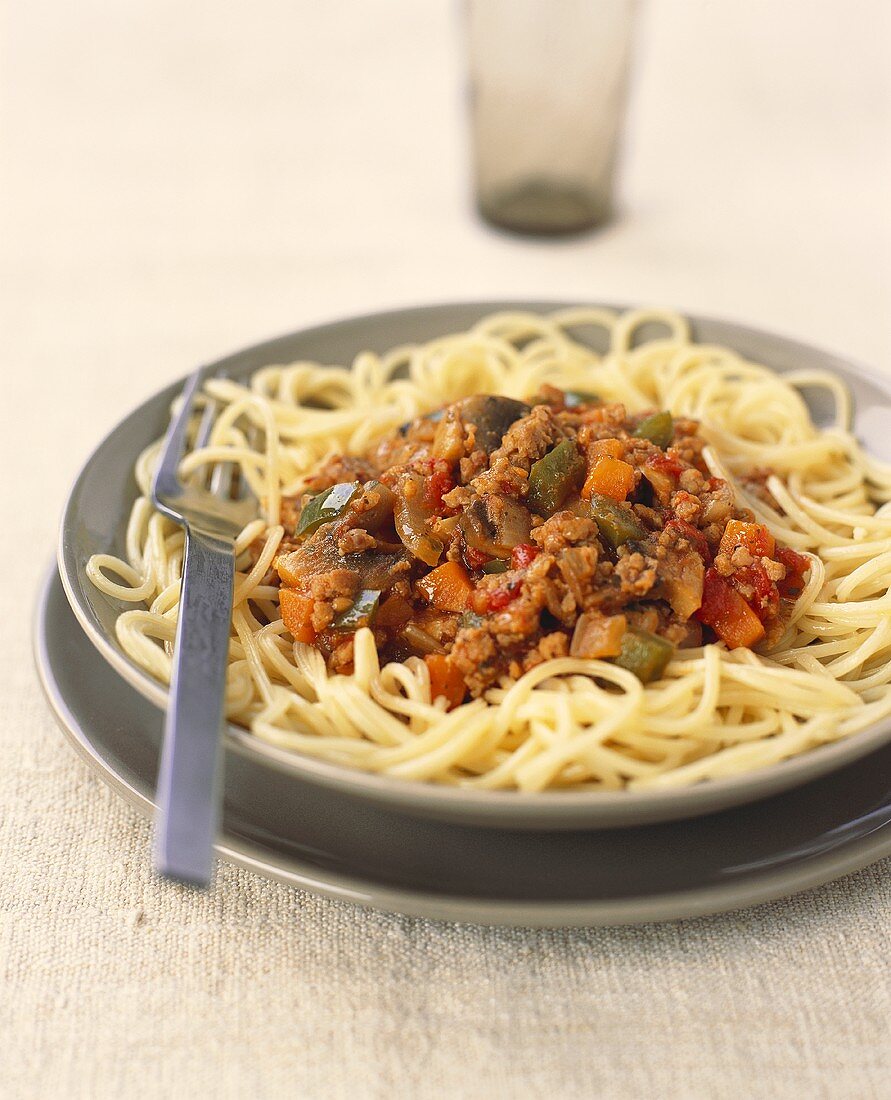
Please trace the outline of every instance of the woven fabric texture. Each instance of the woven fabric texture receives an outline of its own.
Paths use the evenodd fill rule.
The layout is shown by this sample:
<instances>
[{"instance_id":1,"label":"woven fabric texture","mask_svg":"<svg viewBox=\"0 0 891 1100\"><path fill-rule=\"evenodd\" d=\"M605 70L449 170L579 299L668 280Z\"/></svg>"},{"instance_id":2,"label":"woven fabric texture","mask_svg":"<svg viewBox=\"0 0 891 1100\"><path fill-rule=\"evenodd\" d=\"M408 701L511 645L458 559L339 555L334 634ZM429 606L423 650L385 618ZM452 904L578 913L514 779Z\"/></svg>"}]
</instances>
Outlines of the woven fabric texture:
<instances>
[{"instance_id":1,"label":"woven fabric texture","mask_svg":"<svg viewBox=\"0 0 891 1100\"><path fill-rule=\"evenodd\" d=\"M420 921L338 905L224 865L207 895L157 882L149 872L149 827L77 760L56 728L33 673L29 639L34 592L53 549L57 518L74 472L103 433L150 392L230 349L326 318L419 301L520 296L663 303L790 333L886 369L891 360L887 299L891 278L889 7L880 0L834 5L756 0L744 5L658 0L645 6L619 221L598 235L552 245L500 236L477 224L469 207L458 5L409 3L333 5L267 0L253 6L40 1L0 6L0 407L0 501L4 552L0 594L0 1095L13 1099L531 1097L879 1098L889 1096L891 862L884 862L818 890L754 910L675 924L574 931L514 931Z\"/></svg>"}]
</instances>

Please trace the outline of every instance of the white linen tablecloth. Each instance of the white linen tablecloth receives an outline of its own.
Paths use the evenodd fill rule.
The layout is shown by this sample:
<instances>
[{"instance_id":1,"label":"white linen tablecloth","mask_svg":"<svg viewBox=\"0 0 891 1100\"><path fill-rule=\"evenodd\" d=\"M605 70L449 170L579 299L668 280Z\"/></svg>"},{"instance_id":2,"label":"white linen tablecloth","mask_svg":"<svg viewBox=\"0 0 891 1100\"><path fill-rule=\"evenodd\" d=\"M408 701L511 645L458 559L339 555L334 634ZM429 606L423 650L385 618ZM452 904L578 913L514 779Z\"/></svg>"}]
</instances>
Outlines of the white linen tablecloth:
<instances>
[{"instance_id":1,"label":"white linen tablecloth","mask_svg":"<svg viewBox=\"0 0 891 1100\"><path fill-rule=\"evenodd\" d=\"M71 478L95 441L136 402L196 364L263 337L343 314L423 301L528 295L659 303L747 321L838 349L884 370L891 361L890 8L880 0L835 4L653 0L645 8L627 142L621 218L596 236L554 243L516 240L481 227L469 209L458 10L449 2L196 4L34 1L0 6L0 342L4 404L2 507L6 567L0 577L0 1095L12 1097L494 1097L888 1097L890 863L790 900L722 917L635 928L561 932L511 931L425 922L337 905L222 865L212 892L202 895L157 882L148 871L149 828L74 757L56 729L33 674L28 637L34 590L52 551L58 514Z\"/></svg>"}]
</instances>

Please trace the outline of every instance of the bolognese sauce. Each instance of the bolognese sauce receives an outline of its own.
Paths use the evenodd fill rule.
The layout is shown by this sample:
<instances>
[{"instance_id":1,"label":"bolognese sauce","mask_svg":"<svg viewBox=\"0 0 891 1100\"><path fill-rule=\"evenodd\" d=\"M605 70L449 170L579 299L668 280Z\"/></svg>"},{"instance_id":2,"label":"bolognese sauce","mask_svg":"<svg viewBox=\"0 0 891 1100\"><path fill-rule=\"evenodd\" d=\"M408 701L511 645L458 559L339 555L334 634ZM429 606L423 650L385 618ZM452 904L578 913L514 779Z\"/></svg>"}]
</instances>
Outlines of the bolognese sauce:
<instances>
[{"instance_id":1,"label":"bolognese sauce","mask_svg":"<svg viewBox=\"0 0 891 1100\"><path fill-rule=\"evenodd\" d=\"M719 640L731 648L769 643L781 635L809 567L808 558L778 544L769 530L736 502L730 484L708 472L697 422L659 410L630 415L622 404L601 402L596 395L545 387L529 402L492 394L465 398L409 423L362 455L336 455L309 480L303 493L282 503L286 535L276 562L283 622L295 640L318 647L332 672L352 672L354 633L369 626L382 661L421 657L429 667L432 697L443 696L450 707L555 657L604 659L625 667L646 683L659 677L676 649Z\"/></svg>"}]
</instances>

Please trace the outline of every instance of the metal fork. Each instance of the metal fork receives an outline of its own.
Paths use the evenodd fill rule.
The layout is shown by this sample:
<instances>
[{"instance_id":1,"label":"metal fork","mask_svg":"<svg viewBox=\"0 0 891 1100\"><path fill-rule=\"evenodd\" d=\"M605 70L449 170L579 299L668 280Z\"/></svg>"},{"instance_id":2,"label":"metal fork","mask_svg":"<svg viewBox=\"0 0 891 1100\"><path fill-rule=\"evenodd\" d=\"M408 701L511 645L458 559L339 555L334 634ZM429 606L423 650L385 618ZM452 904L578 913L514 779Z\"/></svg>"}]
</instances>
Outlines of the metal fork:
<instances>
[{"instance_id":1,"label":"metal fork","mask_svg":"<svg viewBox=\"0 0 891 1100\"><path fill-rule=\"evenodd\" d=\"M247 483L241 478L239 500L233 492L233 464L221 463L214 468L208 489L196 478L182 482L178 473L197 394L207 374L202 367L190 377L183 391L182 405L170 425L152 486L152 501L161 512L185 528L185 551L171 681L157 791L155 868L165 876L197 886L207 886L212 875L214 841L219 818L222 786L221 744L235 567L235 538L256 513L255 503L244 499ZM211 400L204 410L194 449L206 445L218 410Z\"/></svg>"}]
</instances>

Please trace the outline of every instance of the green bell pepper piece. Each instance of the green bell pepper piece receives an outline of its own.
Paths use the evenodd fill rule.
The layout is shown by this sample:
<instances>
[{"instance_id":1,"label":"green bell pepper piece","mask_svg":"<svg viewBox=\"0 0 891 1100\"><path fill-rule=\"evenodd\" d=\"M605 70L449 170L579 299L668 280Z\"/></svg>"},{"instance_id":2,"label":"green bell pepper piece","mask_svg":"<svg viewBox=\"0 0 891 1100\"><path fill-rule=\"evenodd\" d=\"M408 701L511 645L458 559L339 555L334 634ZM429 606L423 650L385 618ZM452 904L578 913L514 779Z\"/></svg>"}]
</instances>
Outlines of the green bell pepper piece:
<instances>
[{"instance_id":1,"label":"green bell pepper piece","mask_svg":"<svg viewBox=\"0 0 891 1100\"><path fill-rule=\"evenodd\" d=\"M381 592L376 590L362 590L358 595L351 606L343 611L334 619L331 628L337 632L354 632L365 626L369 626L373 620L378 608Z\"/></svg>"},{"instance_id":2,"label":"green bell pepper piece","mask_svg":"<svg viewBox=\"0 0 891 1100\"><path fill-rule=\"evenodd\" d=\"M317 494L308 501L301 511L295 531L296 536L310 534L323 524L331 521L341 515L360 488L359 481L348 483L339 483Z\"/></svg>"},{"instance_id":3,"label":"green bell pepper piece","mask_svg":"<svg viewBox=\"0 0 891 1100\"><path fill-rule=\"evenodd\" d=\"M659 636L640 630L628 629L623 636L621 652L614 659L614 663L634 673L642 683L646 684L661 677L674 652L674 646Z\"/></svg>"},{"instance_id":4,"label":"green bell pepper piece","mask_svg":"<svg viewBox=\"0 0 891 1100\"><path fill-rule=\"evenodd\" d=\"M646 539L647 533L629 507L601 494L593 494L590 501L591 515L597 525L601 536L611 549L616 550L627 541Z\"/></svg>"},{"instance_id":5,"label":"green bell pepper piece","mask_svg":"<svg viewBox=\"0 0 891 1100\"><path fill-rule=\"evenodd\" d=\"M587 467L574 442L570 440L564 440L533 464L529 475L527 503L530 509L539 515L550 516L559 509L568 495L579 486Z\"/></svg>"},{"instance_id":6,"label":"green bell pepper piece","mask_svg":"<svg viewBox=\"0 0 891 1100\"><path fill-rule=\"evenodd\" d=\"M643 419L633 434L637 438L646 439L663 449L667 447L672 438L674 429L673 418L669 412L659 412Z\"/></svg>"},{"instance_id":7,"label":"green bell pepper piece","mask_svg":"<svg viewBox=\"0 0 891 1100\"><path fill-rule=\"evenodd\" d=\"M481 571L486 574L499 574L507 571L510 564L507 560L495 558L481 565Z\"/></svg>"}]
</instances>

